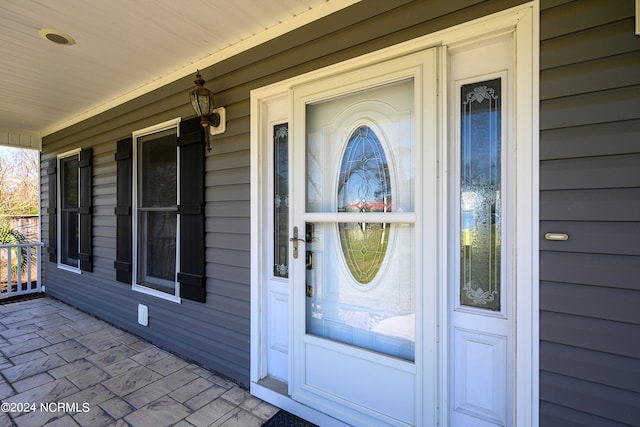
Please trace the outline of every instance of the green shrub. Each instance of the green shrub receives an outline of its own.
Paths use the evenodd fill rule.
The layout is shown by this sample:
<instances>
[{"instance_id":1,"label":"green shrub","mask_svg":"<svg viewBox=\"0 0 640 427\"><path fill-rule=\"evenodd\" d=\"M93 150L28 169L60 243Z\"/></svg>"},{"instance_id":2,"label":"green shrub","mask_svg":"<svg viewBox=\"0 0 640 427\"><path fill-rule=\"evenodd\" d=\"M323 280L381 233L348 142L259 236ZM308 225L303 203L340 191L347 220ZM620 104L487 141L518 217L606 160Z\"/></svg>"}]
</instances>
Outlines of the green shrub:
<instances>
[{"instance_id":1,"label":"green shrub","mask_svg":"<svg viewBox=\"0 0 640 427\"><path fill-rule=\"evenodd\" d=\"M29 239L23 234L14 228L11 227L5 222L0 224L0 244L5 245L12 245L29 243ZM17 248L11 248L12 254L12 263L11 267L13 276L18 274L18 254L20 253L21 259L20 257L21 264L20 268L25 271L29 260L27 247Z\"/></svg>"}]
</instances>

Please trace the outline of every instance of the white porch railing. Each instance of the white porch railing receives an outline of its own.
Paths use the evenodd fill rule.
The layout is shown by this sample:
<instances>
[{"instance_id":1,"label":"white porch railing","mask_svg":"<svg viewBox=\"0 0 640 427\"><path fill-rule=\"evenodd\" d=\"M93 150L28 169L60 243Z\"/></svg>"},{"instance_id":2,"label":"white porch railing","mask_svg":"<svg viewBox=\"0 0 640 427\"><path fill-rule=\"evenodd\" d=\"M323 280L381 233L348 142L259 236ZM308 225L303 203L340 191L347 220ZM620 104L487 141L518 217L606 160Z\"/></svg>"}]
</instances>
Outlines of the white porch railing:
<instances>
[{"instance_id":1,"label":"white porch railing","mask_svg":"<svg viewBox=\"0 0 640 427\"><path fill-rule=\"evenodd\" d=\"M12 244L0 245L0 299L26 294L41 292L40 265L42 243L27 243L25 244Z\"/></svg>"}]
</instances>

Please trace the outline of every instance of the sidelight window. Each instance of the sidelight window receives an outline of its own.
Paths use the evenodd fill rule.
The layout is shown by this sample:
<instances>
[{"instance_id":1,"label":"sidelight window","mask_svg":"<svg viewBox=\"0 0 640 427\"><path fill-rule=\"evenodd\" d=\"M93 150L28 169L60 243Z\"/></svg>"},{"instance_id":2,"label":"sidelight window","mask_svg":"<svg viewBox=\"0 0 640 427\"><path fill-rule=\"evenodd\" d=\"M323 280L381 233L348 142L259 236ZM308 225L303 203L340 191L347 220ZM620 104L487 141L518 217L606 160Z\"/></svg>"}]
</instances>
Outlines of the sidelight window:
<instances>
[{"instance_id":1,"label":"sidelight window","mask_svg":"<svg viewBox=\"0 0 640 427\"><path fill-rule=\"evenodd\" d=\"M502 205L501 201L502 187L501 135L502 129L501 106L501 78L464 85L461 88L461 151L460 162L461 166L460 187L460 299L462 305L500 311L501 269Z\"/></svg>"}]
</instances>

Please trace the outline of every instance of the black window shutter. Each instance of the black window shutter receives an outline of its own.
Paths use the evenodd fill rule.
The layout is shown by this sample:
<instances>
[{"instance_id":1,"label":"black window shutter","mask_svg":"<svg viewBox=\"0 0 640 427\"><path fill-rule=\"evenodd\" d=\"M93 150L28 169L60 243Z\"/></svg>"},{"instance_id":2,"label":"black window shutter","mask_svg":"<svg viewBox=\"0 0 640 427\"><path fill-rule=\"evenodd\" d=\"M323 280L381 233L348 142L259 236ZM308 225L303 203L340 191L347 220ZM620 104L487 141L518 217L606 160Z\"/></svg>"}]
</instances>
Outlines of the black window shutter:
<instances>
[{"instance_id":1,"label":"black window shutter","mask_svg":"<svg viewBox=\"0 0 640 427\"><path fill-rule=\"evenodd\" d=\"M116 259L113 266L116 270L116 280L130 284L132 283L132 214L131 210L132 202L132 138L127 138L117 142L116 153L115 158L117 166L116 176L117 182L117 197L115 210L116 220Z\"/></svg>"},{"instance_id":2,"label":"black window shutter","mask_svg":"<svg viewBox=\"0 0 640 427\"><path fill-rule=\"evenodd\" d=\"M80 218L80 250L78 255L80 262L80 270L90 272L92 271L92 148L80 150L79 168L80 170L80 183L79 206L78 210Z\"/></svg>"},{"instance_id":3,"label":"black window shutter","mask_svg":"<svg viewBox=\"0 0 640 427\"><path fill-rule=\"evenodd\" d=\"M47 249L49 256L49 261L52 262L57 263L57 219L56 215L57 205L57 177L56 173L57 167L57 159L50 159L47 168L49 192L49 205L47 210L49 226L49 241Z\"/></svg>"},{"instance_id":4,"label":"black window shutter","mask_svg":"<svg viewBox=\"0 0 640 427\"><path fill-rule=\"evenodd\" d=\"M178 210L180 217L180 265L178 277L181 298L205 303L206 287L205 270L204 189L204 170L205 164L204 133L198 117L181 122L178 143L180 150L180 203Z\"/></svg>"}]
</instances>

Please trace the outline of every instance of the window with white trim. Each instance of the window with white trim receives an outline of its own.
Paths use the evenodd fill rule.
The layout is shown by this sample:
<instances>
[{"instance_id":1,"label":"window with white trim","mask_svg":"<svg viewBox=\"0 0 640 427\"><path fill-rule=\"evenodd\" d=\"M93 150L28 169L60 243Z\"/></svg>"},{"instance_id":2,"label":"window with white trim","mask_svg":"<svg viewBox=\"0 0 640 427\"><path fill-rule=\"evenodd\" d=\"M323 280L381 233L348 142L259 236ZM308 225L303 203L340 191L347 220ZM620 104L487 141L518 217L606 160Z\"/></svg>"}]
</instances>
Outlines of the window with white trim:
<instances>
[{"instance_id":1,"label":"window with white trim","mask_svg":"<svg viewBox=\"0 0 640 427\"><path fill-rule=\"evenodd\" d=\"M177 267L179 263L179 216L178 212L179 196L179 148L177 142L178 121L168 124L168 128L154 129L134 135L134 226L136 239L134 244L135 256L135 279L134 288L163 297L179 297L179 284L177 280Z\"/></svg>"},{"instance_id":2,"label":"window with white trim","mask_svg":"<svg viewBox=\"0 0 640 427\"><path fill-rule=\"evenodd\" d=\"M59 198L58 203L58 228L59 232L58 239L58 265L65 268L79 269L80 265L79 255L80 239L80 215L79 210L80 188L80 150L74 150L73 152L69 152L59 155L57 159L59 172L58 177Z\"/></svg>"},{"instance_id":3,"label":"window with white trim","mask_svg":"<svg viewBox=\"0 0 640 427\"><path fill-rule=\"evenodd\" d=\"M185 300L205 302L206 297L204 203L205 147L204 133L199 117L184 120L177 118L134 132L131 137L116 141L116 169L117 190L115 211L116 217L116 258L114 264L117 281L131 285L134 290L177 302Z\"/></svg>"}]
</instances>

